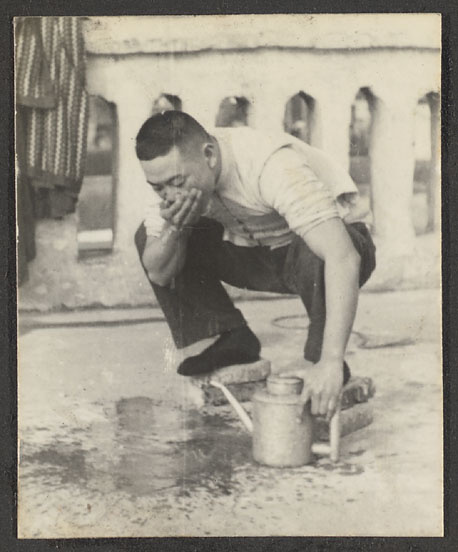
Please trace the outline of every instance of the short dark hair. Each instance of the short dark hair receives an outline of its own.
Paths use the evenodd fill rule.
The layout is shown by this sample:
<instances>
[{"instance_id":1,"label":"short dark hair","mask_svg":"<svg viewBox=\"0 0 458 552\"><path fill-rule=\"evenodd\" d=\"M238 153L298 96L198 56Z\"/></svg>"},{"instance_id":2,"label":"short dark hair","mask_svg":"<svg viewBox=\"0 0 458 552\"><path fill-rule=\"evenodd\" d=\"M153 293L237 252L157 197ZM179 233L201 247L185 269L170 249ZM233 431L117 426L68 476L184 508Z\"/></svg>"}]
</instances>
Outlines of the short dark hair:
<instances>
[{"instance_id":1,"label":"short dark hair","mask_svg":"<svg viewBox=\"0 0 458 552\"><path fill-rule=\"evenodd\" d=\"M136 139L136 151L138 159L144 161L151 160L159 156L165 155L175 146L181 149L197 139L199 141L203 143L210 140L210 136L204 128L192 117L186 113L179 111L166 111L162 113L154 115L145 121L138 133Z\"/></svg>"}]
</instances>

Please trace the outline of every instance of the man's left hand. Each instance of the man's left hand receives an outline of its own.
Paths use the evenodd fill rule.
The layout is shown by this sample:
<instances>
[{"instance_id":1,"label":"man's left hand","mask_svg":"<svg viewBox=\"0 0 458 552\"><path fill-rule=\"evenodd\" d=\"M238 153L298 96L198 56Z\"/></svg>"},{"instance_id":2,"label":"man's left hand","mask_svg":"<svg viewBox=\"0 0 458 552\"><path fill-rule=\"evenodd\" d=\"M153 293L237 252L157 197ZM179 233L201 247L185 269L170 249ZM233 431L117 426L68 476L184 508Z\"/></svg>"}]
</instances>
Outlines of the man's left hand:
<instances>
[{"instance_id":1,"label":"man's left hand","mask_svg":"<svg viewBox=\"0 0 458 552\"><path fill-rule=\"evenodd\" d=\"M288 375L294 375L304 380L304 386L301 399L306 403L310 398L311 402L311 411L313 415L321 415L326 416L327 422L331 419L337 408L343 384L343 360L335 361L331 361L323 359L319 362L294 371L288 371Z\"/></svg>"}]
</instances>

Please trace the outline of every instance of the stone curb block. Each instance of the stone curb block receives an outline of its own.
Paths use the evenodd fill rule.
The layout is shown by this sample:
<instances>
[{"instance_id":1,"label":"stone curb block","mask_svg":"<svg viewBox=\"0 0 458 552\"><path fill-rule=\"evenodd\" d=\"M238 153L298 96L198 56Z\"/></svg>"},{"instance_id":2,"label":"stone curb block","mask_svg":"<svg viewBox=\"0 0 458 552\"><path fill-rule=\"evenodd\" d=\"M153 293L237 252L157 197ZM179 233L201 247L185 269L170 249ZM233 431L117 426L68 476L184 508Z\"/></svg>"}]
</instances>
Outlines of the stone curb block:
<instances>
[{"instance_id":1,"label":"stone curb block","mask_svg":"<svg viewBox=\"0 0 458 552\"><path fill-rule=\"evenodd\" d=\"M190 388L189 395L193 403L197 406L218 406L227 404L227 400L220 389L210 385L210 380L213 379L225 385L231 392L239 402L245 402L250 400L253 394L256 389L265 385L265 381L271 370L270 362L261 358L260 360L253 363L234 365L220 369L215 375L198 376L189 379Z\"/></svg>"},{"instance_id":2,"label":"stone curb block","mask_svg":"<svg viewBox=\"0 0 458 552\"><path fill-rule=\"evenodd\" d=\"M234 365L219 369L214 375L197 376L192 378L192 383L200 388L205 388L210 385L210 380L212 379L225 385L234 384L242 384L244 383L265 380L271 371L271 365L269 361L262 359L252 363Z\"/></svg>"},{"instance_id":3,"label":"stone curb block","mask_svg":"<svg viewBox=\"0 0 458 552\"><path fill-rule=\"evenodd\" d=\"M353 432L363 428L369 425L373 422L373 409L371 404L367 402L364 403L356 404L352 407L342 411L340 416L341 438ZM315 440L322 441L329 441L329 424L322 418L316 418L314 430L315 434Z\"/></svg>"},{"instance_id":4,"label":"stone curb block","mask_svg":"<svg viewBox=\"0 0 458 552\"><path fill-rule=\"evenodd\" d=\"M367 377L363 377L353 376L346 385L343 391L342 397L341 408L343 410L347 409L356 404L368 402L368 400L374 396L376 389L372 379Z\"/></svg>"},{"instance_id":5,"label":"stone curb block","mask_svg":"<svg viewBox=\"0 0 458 552\"><path fill-rule=\"evenodd\" d=\"M227 387L239 402L245 402L250 401L255 390L264 387L266 379L271 371L271 366L269 361L262 359L253 363L229 366L221 369L214 375L197 376L190 379L192 401L199 406L220 406L228 403L221 390L210 385L210 380L213 379L227 386ZM364 403L375 395L375 386L371 378L363 377L352 377L345 387L343 393L341 407L343 412L357 404Z\"/></svg>"}]
</instances>

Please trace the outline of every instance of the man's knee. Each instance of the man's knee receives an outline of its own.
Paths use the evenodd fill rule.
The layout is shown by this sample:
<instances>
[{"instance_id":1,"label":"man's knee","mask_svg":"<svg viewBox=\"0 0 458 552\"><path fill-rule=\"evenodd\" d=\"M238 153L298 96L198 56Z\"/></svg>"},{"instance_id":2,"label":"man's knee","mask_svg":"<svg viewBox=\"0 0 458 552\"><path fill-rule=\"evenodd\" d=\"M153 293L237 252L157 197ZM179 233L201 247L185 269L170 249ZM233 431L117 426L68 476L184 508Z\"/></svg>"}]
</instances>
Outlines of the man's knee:
<instances>
[{"instance_id":1,"label":"man's knee","mask_svg":"<svg viewBox=\"0 0 458 552\"><path fill-rule=\"evenodd\" d=\"M364 285L376 267L376 248L369 231L364 223L354 223L346 227L347 228L355 248L358 252L361 258L360 271L360 279L359 283L360 287Z\"/></svg>"},{"instance_id":2,"label":"man's knee","mask_svg":"<svg viewBox=\"0 0 458 552\"><path fill-rule=\"evenodd\" d=\"M295 280L298 287L298 280L304 279L308 281L313 281L315 285L323 280L324 276L324 261L313 252L302 238L296 236L290 246L285 265L285 270L288 283ZM355 248L361 257L359 286L361 287L367 281L374 270L376 265L375 246L371 236L365 224L361 223L354 223L346 226L348 232Z\"/></svg>"},{"instance_id":3,"label":"man's knee","mask_svg":"<svg viewBox=\"0 0 458 552\"><path fill-rule=\"evenodd\" d=\"M296 236L288 247L283 273L283 278L287 286L292 293L297 293L302 296L306 289L315 287L315 292L317 289L316 285L324 278L324 261L313 252L301 237Z\"/></svg>"}]
</instances>

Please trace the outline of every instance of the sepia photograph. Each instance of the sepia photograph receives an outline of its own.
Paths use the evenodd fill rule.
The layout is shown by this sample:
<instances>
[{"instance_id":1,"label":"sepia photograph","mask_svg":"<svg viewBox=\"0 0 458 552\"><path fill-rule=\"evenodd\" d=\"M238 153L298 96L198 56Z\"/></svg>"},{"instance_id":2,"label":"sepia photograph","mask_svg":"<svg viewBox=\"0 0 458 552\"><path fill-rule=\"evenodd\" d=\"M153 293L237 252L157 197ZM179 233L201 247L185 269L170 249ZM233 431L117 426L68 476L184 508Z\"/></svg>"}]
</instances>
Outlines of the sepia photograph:
<instances>
[{"instance_id":1,"label":"sepia photograph","mask_svg":"<svg viewBox=\"0 0 458 552\"><path fill-rule=\"evenodd\" d=\"M23 539L154 537L382 537L440 537L444 535L441 235L441 14L433 13L284 14L239 15L23 16L14 18L14 74L17 277L17 537Z\"/></svg>"}]
</instances>

